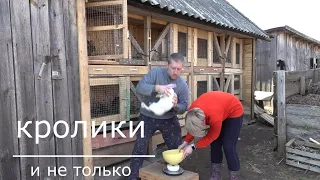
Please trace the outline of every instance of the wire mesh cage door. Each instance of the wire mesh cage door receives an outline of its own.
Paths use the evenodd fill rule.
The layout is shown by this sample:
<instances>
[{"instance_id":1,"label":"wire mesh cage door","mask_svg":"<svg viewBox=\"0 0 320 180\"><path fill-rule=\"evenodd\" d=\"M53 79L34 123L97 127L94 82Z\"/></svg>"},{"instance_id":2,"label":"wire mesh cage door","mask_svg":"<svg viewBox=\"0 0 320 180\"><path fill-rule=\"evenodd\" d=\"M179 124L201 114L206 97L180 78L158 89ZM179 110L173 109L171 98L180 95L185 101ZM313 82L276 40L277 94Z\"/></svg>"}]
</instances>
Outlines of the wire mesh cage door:
<instances>
[{"instance_id":1,"label":"wire mesh cage door","mask_svg":"<svg viewBox=\"0 0 320 180\"><path fill-rule=\"evenodd\" d=\"M127 10L127 0L105 0L107 1L95 2L91 2L86 4L87 36L87 40L88 56L89 60L117 61L119 59L124 59L128 58L128 47L127 43L128 39Z\"/></svg>"},{"instance_id":2,"label":"wire mesh cage door","mask_svg":"<svg viewBox=\"0 0 320 180\"><path fill-rule=\"evenodd\" d=\"M91 113L91 117L97 126L103 122L105 122L108 124L112 122L112 121L117 122L127 120L128 118L127 106L128 104L127 100L130 99L130 94L128 94L127 81L127 77L118 77L116 78L94 78L90 79L90 93Z\"/></svg>"}]
</instances>

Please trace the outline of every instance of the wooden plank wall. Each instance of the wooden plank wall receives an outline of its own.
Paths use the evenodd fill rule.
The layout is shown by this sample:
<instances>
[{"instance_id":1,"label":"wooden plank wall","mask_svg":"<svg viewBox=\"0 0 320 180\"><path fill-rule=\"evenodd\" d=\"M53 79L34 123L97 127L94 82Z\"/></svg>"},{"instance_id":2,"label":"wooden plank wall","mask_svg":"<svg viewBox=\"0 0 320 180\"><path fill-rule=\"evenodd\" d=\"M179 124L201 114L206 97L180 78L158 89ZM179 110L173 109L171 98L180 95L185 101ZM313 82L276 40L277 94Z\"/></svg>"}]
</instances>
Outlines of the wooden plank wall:
<instances>
[{"instance_id":1,"label":"wooden plank wall","mask_svg":"<svg viewBox=\"0 0 320 180\"><path fill-rule=\"evenodd\" d=\"M34 68L34 63L32 53L31 23L30 16L30 11L29 2L25 1L21 2L15 1L10 1L12 35L13 49L15 84L15 89L17 109L16 115L18 121L21 121L23 125L28 121L34 122L36 119L36 97L34 83L35 85ZM26 136L22 136L19 140L19 154L32 154L36 155L39 153L39 149L35 143L34 139L30 138ZM21 175L21 179L29 179L31 176L30 170L31 166L37 167L39 164L39 160L36 158L20 158ZM33 138L35 135L35 125L31 126L28 126L27 130ZM15 133L13 138L18 138ZM8 27L8 24L4 25ZM39 178L33 178L38 180Z\"/></svg>"},{"instance_id":2,"label":"wooden plank wall","mask_svg":"<svg viewBox=\"0 0 320 180\"><path fill-rule=\"evenodd\" d=\"M251 88L252 82L252 73L253 67L252 69L253 56L252 51L253 53L253 44L251 39L245 39L244 41L244 45L243 62L243 80L244 84L243 89L244 90L243 97L245 103L249 103L250 104L247 104L251 106L252 90L252 86Z\"/></svg>"},{"instance_id":3,"label":"wooden plank wall","mask_svg":"<svg viewBox=\"0 0 320 180\"><path fill-rule=\"evenodd\" d=\"M35 122L45 120L49 122L51 129L57 120L65 120L70 127L69 133L74 133L74 121L80 121L80 100L78 53L77 44L76 7L75 0L65 1L44 1L38 0L30 1L12 1L6 0L0 2L0 31L2 35L0 39L0 56L2 60L0 67L0 117L1 121L0 128L1 135L0 143L6 145L0 147L0 152L2 159L0 166L0 179L48 179L47 168L66 166L68 172L64 179L70 180L79 179L79 176L74 176L72 167L76 165L82 165L82 158L13 158L12 155L59 155L82 154L82 148L81 125L78 129L77 137L71 139L70 134L65 138L61 139L51 136L45 139L40 139L39 144L35 143ZM22 128L27 121L33 121L26 129L34 138L29 138L22 132L22 137L18 140L18 121L22 122ZM41 67L47 56L58 56L48 61L44 67L40 79L38 75ZM39 167L40 177L31 176L30 166ZM58 126L58 133L62 135L65 131L64 127ZM40 134L46 134L46 128L40 128ZM58 72L57 76L52 76L53 72Z\"/></svg>"},{"instance_id":4,"label":"wooden plank wall","mask_svg":"<svg viewBox=\"0 0 320 180\"><path fill-rule=\"evenodd\" d=\"M40 70L42 64L45 60L45 56L50 55L50 36L47 35L50 34L49 13L49 6L48 2L44 2L44 8L38 8L37 6L33 5L30 6L31 13L32 33L33 34L32 39L34 66L34 74L37 74ZM53 101L53 89L52 85L54 81L52 80L51 71L52 71L50 66L45 67L47 68L43 68L42 77L40 80L35 80L36 112L36 120L40 121L45 120L49 122L50 126L53 126L54 122ZM54 140L56 139L52 138L47 140L39 141L39 154L55 154L55 150L56 146ZM39 158L39 166L44 167L54 167L57 165L55 159L56 158ZM40 179L46 177L45 171L41 171ZM40 130L40 134L46 134L46 129L44 128ZM43 106L43 102L48 102L46 106ZM35 144L32 141L31 144Z\"/></svg>"},{"instance_id":5,"label":"wooden plank wall","mask_svg":"<svg viewBox=\"0 0 320 180\"><path fill-rule=\"evenodd\" d=\"M302 39L294 35L289 34L285 32L274 32L270 34L274 36L270 42L262 40L257 40L256 56L257 66L257 75L256 90L272 92L273 90L272 72L278 70L276 65L278 59L284 60L286 64L286 71L300 71L309 69L309 62L311 57L316 57L320 58L320 45L309 43Z\"/></svg>"},{"instance_id":6,"label":"wooden plank wall","mask_svg":"<svg viewBox=\"0 0 320 180\"><path fill-rule=\"evenodd\" d=\"M7 179L18 180L22 179L20 175L19 159L11 157L14 155L19 153L19 146L17 136L17 119L16 114L17 108L15 100L16 98L15 90L14 67L12 35L11 33L13 27L9 26L11 20L10 17L10 5L9 0L4 0L0 2L0 34L1 32L0 41L0 58L1 60L0 67L0 117L1 121L0 126L0 144L1 142L0 151L1 156L0 169L0 179Z\"/></svg>"}]
</instances>

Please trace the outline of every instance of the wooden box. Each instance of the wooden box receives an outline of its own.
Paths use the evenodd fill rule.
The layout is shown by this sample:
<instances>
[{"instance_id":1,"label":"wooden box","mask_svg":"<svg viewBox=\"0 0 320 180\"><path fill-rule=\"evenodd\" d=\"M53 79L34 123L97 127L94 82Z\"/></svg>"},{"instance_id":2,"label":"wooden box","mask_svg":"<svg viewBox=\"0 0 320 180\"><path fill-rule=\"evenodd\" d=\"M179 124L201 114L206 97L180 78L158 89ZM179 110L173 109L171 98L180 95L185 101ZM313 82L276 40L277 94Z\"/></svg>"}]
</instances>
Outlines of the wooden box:
<instances>
[{"instance_id":1,"label":"wooden box","mask_svg":"<svg viewBox=\"0 0 320 180\"><path fill-rule=\"evenodd\" d=\"M142 180L182 180L199 180L199 175L200 174L189 171L184 170L184 172L182 175L176 176L171 176L164 174L162 170L166 165L161 163L156 162L140 169L139 172L139 176L141 179Z\"/></svg>"},{"instance_id":2,"label":"wooden box","mask_svg":"<svg viewBox=\"0 0 320 180\"><path fill-rule=\"evenodd\" d=\"M286 143L286 164L292 166L320 173L320 145L319 145L305 141L301 141L296 139L291 139L290 141Z\"/></svg>"}]
</instances>

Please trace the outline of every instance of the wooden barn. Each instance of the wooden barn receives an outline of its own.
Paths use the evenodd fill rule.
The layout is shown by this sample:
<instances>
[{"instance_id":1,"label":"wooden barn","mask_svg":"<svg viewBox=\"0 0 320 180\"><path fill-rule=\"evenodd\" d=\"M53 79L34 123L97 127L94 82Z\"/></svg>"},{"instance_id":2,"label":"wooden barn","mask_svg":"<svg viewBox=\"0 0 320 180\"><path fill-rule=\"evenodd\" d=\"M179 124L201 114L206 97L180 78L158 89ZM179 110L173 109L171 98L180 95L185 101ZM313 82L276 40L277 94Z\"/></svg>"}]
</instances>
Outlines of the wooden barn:
<instances>
[{"instance_id":1,"label":"wooden barn","mask_svg":"<svg viewBox=\"0 0 320 180\"><path fill-rule=\"evenodd\" d=\"M278 27L266 30L264 31L269 34L271 41L257 40L256 53L256 59L257 63L256 72L257 73L256 90L261 91L273 92L273 71L279 70L294 71L299 71L320 68L320 41L314 39L288 26L284 26L282 27Z\"/></svg>"},{"instance_id":2,"label":"wooden barn","mask_svg":"<svg viewBox=\"0 0 320 180\"><path fill-rule=\"evenodd\" d=\"M152 68L166 65L166 59L172 52L178 52L184 55L186 60L182 76L188 83L190 90L189 104L204 92L215 90L222 90L234 94L243 102L247 119L255 119L253 110L256 67L255 51L257 39L270 40L268 35L225 0L108 0L100 1L92 0L18 1L2 0L0 4L0 43L0 56L2 60L0 67L0 110L1 156L0 179L47 179L46 168L65 166L68 172L73 172L73 166L107 166L124 160L127 158L56 157L48 158L35 157L31 158L13 158L13 155L122 155L131 154L135 138L123 138L117 135L117 138L111 138L110 122L127 121L121 127L123 134L128 135L129 122L135 123L139 115L140 102L135 93L135 84ZM52 128L49 136L35 143L35 122L45 120L52 126L59 121L69 125L69 135L65 138L58 138L52 134ZM29 138L24 134L18 139L18 122L22 127L29 121L33 122L26 128L33 138ZM163 142L160 135L156 134L150 144L150 150ZM40 177L31 177L31 166L40 167ZM107 123L107 138L103 138L103 129L98 129L102 123ZM68 173L63 179L82 179L74 173ZM56 126L56 131L61 135L68 130L63 126ZM91 132L102 131L95 137L91 139ZM181 127L185 135L183 116L181 114ZM78 125L76 121L86 122L86 126ZM39 134L47 133L44 125ZM76 128L78 136L71 138Z\"/></svg>"}]
</instances>

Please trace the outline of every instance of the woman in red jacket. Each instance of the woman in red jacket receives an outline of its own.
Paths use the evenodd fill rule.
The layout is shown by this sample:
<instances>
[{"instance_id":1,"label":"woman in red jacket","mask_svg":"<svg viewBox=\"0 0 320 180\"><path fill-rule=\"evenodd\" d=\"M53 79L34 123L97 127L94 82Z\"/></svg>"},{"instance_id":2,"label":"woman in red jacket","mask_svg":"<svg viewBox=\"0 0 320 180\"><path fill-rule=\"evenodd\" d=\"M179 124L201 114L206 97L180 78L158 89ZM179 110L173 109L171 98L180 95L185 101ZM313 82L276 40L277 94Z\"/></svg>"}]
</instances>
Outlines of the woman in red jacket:
<instances>
[{"instance_id":1,"label":"woman in red jacket","mask_svg":"<svg viewBox=\"0 0 320 180\"><path fill-rule=\"evenodd\" d=\"M186 129L188 132L184 141L179 147L179 149L184 149L184 157L190 155L196 148L204 148L210 145L211 147L211 159L212 171L210 180L221 180L221 165L223 157L222 148L223 147L228 166L230 179L234 180L238 179L240 166L239 158L236 149L239 133L242 126L244 109L241 103L236 96L232 95L232 94L220 91L212 91L204 94L194 101L189 108L185 118L186 120ZM193 144L188 145L195 137L201 138Z\"/></svg>"}]
</instances>

